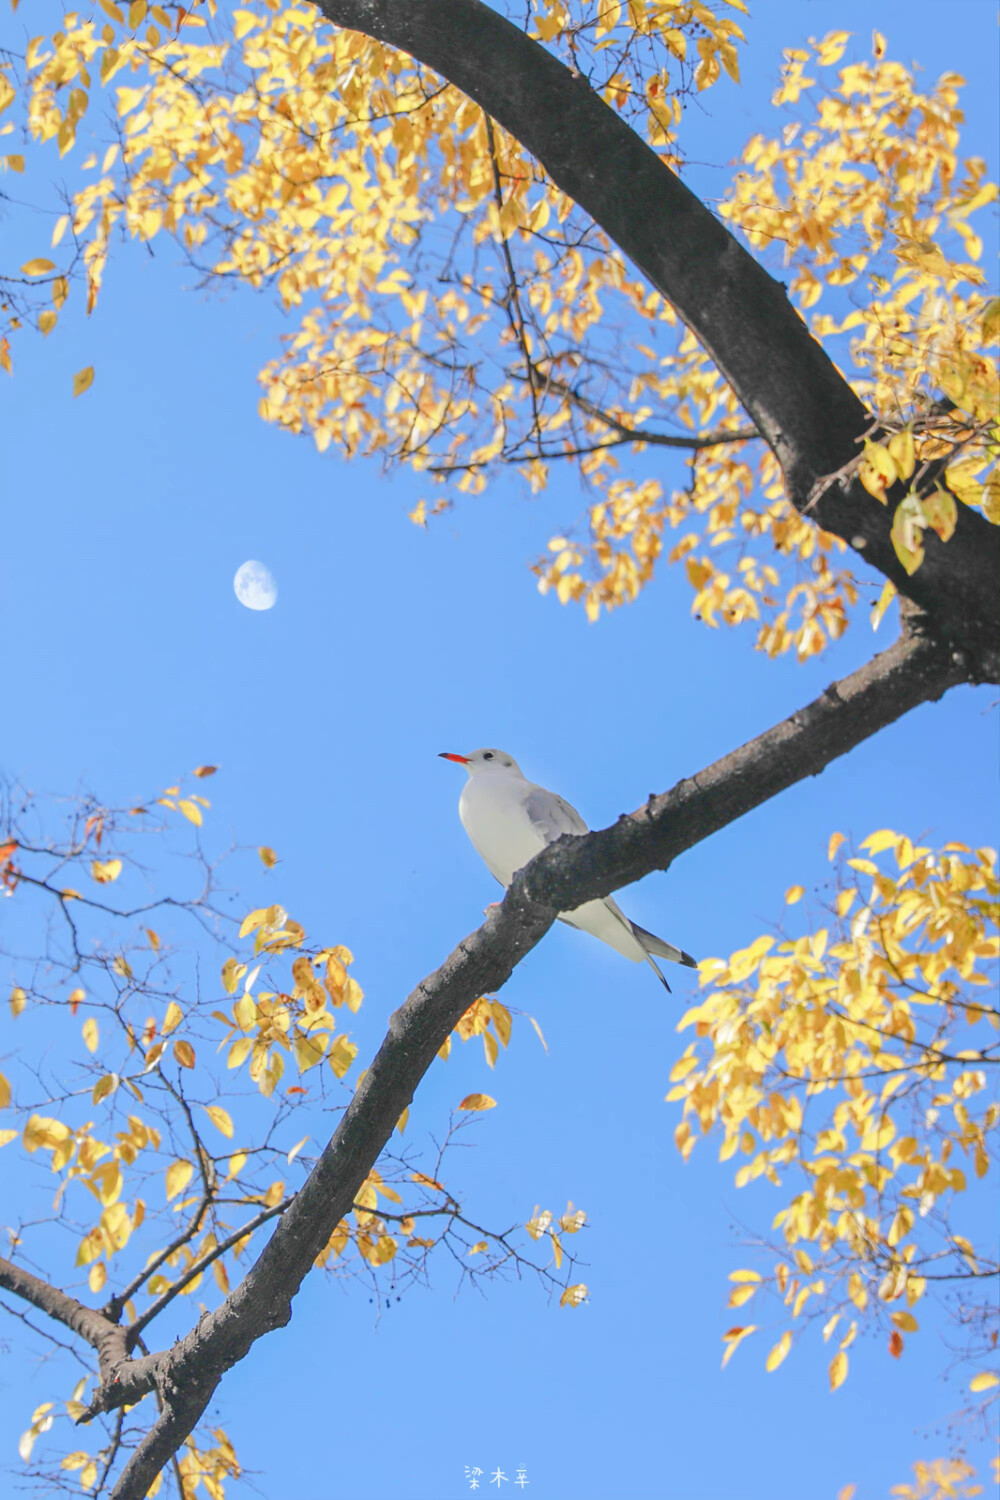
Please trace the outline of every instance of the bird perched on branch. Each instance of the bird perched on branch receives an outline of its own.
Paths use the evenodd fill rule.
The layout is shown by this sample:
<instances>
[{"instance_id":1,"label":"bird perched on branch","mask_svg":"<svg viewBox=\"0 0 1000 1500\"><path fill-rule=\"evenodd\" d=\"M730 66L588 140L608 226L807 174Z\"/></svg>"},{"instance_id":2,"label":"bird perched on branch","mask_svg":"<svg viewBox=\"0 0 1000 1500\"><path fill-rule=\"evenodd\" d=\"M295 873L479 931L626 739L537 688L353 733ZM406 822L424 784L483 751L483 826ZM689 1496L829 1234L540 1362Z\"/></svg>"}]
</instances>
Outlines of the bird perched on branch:
<instances>
[{"instance_id":1,"label":"bird perched on branch","mask_svg":"<svg viewBox=\"0 0 1000 1500\"><path fill-rule=\"evenodd\" d=\"M565 834L580 835L590 831L578 812L560 796L527 780L515 760L506 752L493 748L482 748L467 756L443 751L441 757L463 765L469 775L459 801L460 819L473 845L500 884L506 889L517 872L545 847ZM611 897L593 900L559 916L561 921L595 936L634 962L647 961L669 992L669 984L655 961L656 957L697 968L697 962L690 955L630 921Z\"/></svg>"}]
</instances>

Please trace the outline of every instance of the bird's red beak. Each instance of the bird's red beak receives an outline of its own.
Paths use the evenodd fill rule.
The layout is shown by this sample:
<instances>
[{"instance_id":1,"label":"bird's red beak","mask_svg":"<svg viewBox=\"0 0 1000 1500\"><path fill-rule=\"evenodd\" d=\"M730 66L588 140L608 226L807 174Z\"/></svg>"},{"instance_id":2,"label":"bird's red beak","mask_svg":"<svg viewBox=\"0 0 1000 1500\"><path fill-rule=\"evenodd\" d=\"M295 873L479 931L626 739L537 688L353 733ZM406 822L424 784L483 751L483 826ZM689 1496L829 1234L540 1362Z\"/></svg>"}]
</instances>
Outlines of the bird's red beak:
<instances>
[{"instance_id":1,"label":"bird's red beak","mask_svg":"<svg viewBox=\"0 0 1000 1500\"><path fill-rule=\"evenodd\" d=\"M443 758L465 765L469 763L468 757L459 754L447 752L441 752L439 758Z\"/></svg>"}]
</instances>

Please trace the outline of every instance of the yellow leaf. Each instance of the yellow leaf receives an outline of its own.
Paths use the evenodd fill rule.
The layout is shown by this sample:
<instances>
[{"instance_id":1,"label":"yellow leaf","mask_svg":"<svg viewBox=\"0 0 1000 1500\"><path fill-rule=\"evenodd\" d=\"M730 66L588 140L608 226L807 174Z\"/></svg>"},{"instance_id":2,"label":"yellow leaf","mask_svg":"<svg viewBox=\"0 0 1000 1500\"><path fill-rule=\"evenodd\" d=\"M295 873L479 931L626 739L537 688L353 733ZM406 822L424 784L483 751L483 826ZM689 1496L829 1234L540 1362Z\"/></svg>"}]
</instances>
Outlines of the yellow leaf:
<instances>
[{"instance_id":1,"label":"yellow leaf","mask_svg":"<svg viewBox=\"0 0 1000 1500\"><path fill-rule=\"evenodd\" d=\"M726 1331L722 1337L726 1346L722 1361L722 1368L724 1368L741 1342L756 1331L758 1325L748 1325L746 1326L735 1326Z\"/></svg>"},{"instance_id":2,"label":"yellow leaf","mask_svg":"<svg viewBox=\"0 0 1000 1500\"><path fill-rule=\"evenodd\" d=\"M792 1341L791 1331L787 1330L778 1343L772 1349L768 1355L766 1362L766 1370L771 1373L784 1361L791 1347Z\"/></svg>"},{"instance_id":3,"label":"yellow leaf","mask_svg":"<svg viewBox=\"0 0 1000 1500\"><path fill-rule=\"evenodd\" d=\"M166 1036L175 1030L183 1018L183 1013L179 1005L174 1001L170 1001L164 1020L161 1027L161 1035Z\"/></svg>"},{"instance_id":4,"label":"yellow leaf","mask_svg":"<svg viewBox=\"0 0 1000 1500\"><path fill-rule=\"evenodd\" d=\"M12 989L9 1001L10 1009L13 1017L20 1015L26 1006L27 998L26 993L22 987L16 987Z\"/></svg>"},{"instance_id":5,"label":"yellow leaf","mask_svg":"<svg viewBox=\"0 0 1000 1500\"><path fill-rule=\"evenodd\" d=\"M173 1055L180 1066L191 1069L195 1067L195 1050L189 1041L179 1040L173 1044Z\"/></svg>"},{"instance_id":6,"label":"yellow leaf","mask_svg":"<svg viewBox=\"0 0 1000 1500\"><path fill-rule=\"evenodd\" d=\"M47 336L57 324L58 316L55 311L48 309L41 312L38 318L38 326L43 336Z\"/></svg>"},{"instance_id":7,"label":"yellow leaf","mask_svg":"<svg viewBox=\"0 0 1000 1500\"><path fill-rule=\"evenodd\" d=\"M984 345L1000 340L1000 298L993 298L987 304L984 310L982 320L982 337Z\"/></svg>"},{"instance_id":8,"label":"yellow leaf","mask_svg":"<svg viewBox=\"0 0 1000 1500\"><path fill-rule=\"evenodd\" d=\"M77 372L73 378L73 394L74 398L87 391L92 385L94 378L94 369L92 365Z\"/></svg>"},{"instance_id":9,"label":"yellow leaf","mask_svg":"<svg viewBox=\"0 0 1000 1500\"><path fill-rule=\"evenodd\" d=\"M1000 1375L989 1371L983 1371L974 1376L970 1383L969 1389L974 1393L978 1393L996 1386L1000 1384Z\"/></svg>"},{"instance_id":10,"label":"yellow leaf","mask_svg":"<svg viewBox=\"0 0 1000 1500\"><path fill-rule=\"evenodd\" d=\"M528 1018L540 1041L545 1051L548 1052L547 1044L539 1024L533 1017L529 1016Z\"/></svg>"},{"instance_id":11,"label":"yellow leaf","mask_svg":"<svg viewBox=\"0 0 1000 1500\"><path fill-rule=\"evenodd\" d=\"M261 926L267 919L269 908L260 908L251 912L244 918L239 931L239 937L244 938Z\"/></svg>"},{"instance_id":12,"label":"yellow leaf","mask_svg":"<svg viewBox=\"0 0 1000 1500\"><path fill-rule=\"evenodd\" d=\"M587 1299L588 1289L586 1284L581 1283L566 1288L560 1299L560 1307L578 1307Z\"/></svg>"},{"instance_id":13,"label":"yellow leaf","mask_svg":"<svg viewBox=\"0 0 1000 1500\"><path fill-rule=\"evenodd\" d=\"M174 1160L166 1170L166 1194L168 1201L180 1194L187 1186L190 1181L194 1171L192 1163L186 1160Z\"/></svg>"},{"instance_id":14,"label":"yellow leaf","mask_svg":"<svg viewBox=\"0 0 1000 1500\"><path fill-rule=\"evenodd\" d=\"M219 767L206 765L201 765L193 769L193 773L196 777L203 778L207 777L216 773Z\"/></svg>"},{"instance_id":15,"label":"yellow leaf","mask_svg":"<svg viewBox=\"0 0 1000 1500\"><path fill-rule=\"evenodd\" d=\"M119 877L123 867L121 859L114 859L107 861L94 860L91 864L90 872L93 879L98 883L111 883Z\"/></svg>"},{"instance_id":16,"label":"yellow leaf","mask_svg":"<svg viewBox=\"0 0 1000 1500\"><path fill-rule=\"evenodd\" d=\"M234 1129L232 1119L226 1110L218 1105L209 1105L204 1107L209 1118L219 1131L227 1138L232 1139Z\"/></svg>"},{"instance_id":17,"label":"yellow leaf","mask_svg":"<svg viewBox=\"0 0 1000 1500\"><path fill-rule=\"evenodd\" d=\"M484 1240L480 1240L470 1247L468 1254L471 1256L486 1251L489 1247L488 1241Z\"/></svg>"},{"instance_id":18,"label":"yellow leaf","mask_svg":"<svg viewBox=\"0 0 1000 1500\"><path fill-rule=\"evenodd\" d=\"M899 839L899 835L894 831L887 829L882 829L864 839L859 847L874 855L895 846Z\"/></svg>"},{"instance_id":19,"label":"yellow leaf","mask_svg":"<svg viewBox=\"0 0 1000 1500\"><path fill-rule=\"evenodd\" d=\"M912 431L908 428L903 431L893 435L888 444L888 450L901 480L908 480L913 474L916 467L916 458L914 440Z\"/></svg>"},{"instance_id":20,"label":"yellow leaf","mask_svg":"<svg viewBox=\"0 0 1000 1500\"><path fill-rule=\"evenodd\" d=\"M835 1391L846 1379L848 1371L848 1356L842 1349L834 1357L829 1366L829 1378L831 1391Z\"/></svg>"},{"instance_id":21,"label":"yellow leaf","mask_svg":"<svg viewBox=\"0 0 1000 1500\"><path fill-rule=\"evenodd\" d=\"M43 258L35 258L22 265L21 270L22 273L29 276L40 276L46 274L56 269L54 263L47 259Z\"/></svg>"},{"instance_id":22,"label":"yellow leaf","mask_svg":"<svg viewBox=\"0 0 1000 1500\"><path fill-rule=\"evenodd\" d=\"M890 533L890 539L897 557L908 575L914 574L920 566L925 555L922 540L922 529L927 520L919 497L912 493L903 498L896 507Z\"/></svg>"},{"instance_id":23,"label":"yellow leaf","mask_svg":"<svg viewBox=\"0 0 1000 1500\"><path fill-rule=\"evenodd\" d=\"M112 1243L115 1249L123 1249L128 1240L133 1227L124 1203L116 1202L104 1210L100 1219L101 1226Z\"/></svg>"},{"instance_id":24,"label":"yellow leaf","mask_svg":"<svg viewBox=\"0 0 1000 1500\"><path fill-rule=\"evenodd\" d=\"M0 1148L17 1138L18 1132L10 1128L0 1130Z\"/></svg>"},{"instance_id":25,"label":"yellow leaf","mask_svg":"<svg viewBox=\"0 0 1000 1500\"><path fill-rule=\"evenodd\" d=\"M887 448L877 443L867 441L865 445L863 458L858 471L859 479L868 492L884 504L886 492L897 480L897 468Z\"/></svg>"},{"instance_id":26,"label":"yellow leaf","mask_svg":"<svg viewBox=\"0 0 1000 1500\"><path fill-rule=\"evenodd\" d=\"M240 1037L232 1044L227 1059L227 1069L233 1069L239 1067L246 1059L253 1047L254 1043L253 1038L247 1037Z\"/></svg>"},{"instance_id":27,"label":"yellow leaf","mask_svg":"<svg viewBox=\"0 0 1000 1500\"><path fill-rule=\"evenodd\" d=\"M336 1039L328 1054L328 1060L331 1067L337 1077L342 1079L350 1068L358 1052L358 1047L341 1036Z\"/></svg>"},{"instance_id":28,"label":"yellow leaf","mask_svg":"<svg viewBox=\"0 0 1000 1500\"><path fill-rule=\"evenodd\" d=\"M871 622L873 631L877 630L888 606L896 596L897 592L894 584L887 580L882 589L878 600L871 610Z\"/></svg>"},{"instance_id":29,"label":"yellow leaf","mask_svg":"<svg viewBox=\"0 0 1000 1500\"><path fill-rule=\"evenodd\" d=\"M839 832L835 832L830 838L828 846L828 860L832 862L839 848L845 841L845 836Z\"/></svg>"},{"instance_id":30,"label":"yellow leaf","mask_svg":"<svg viewBox=\"0 0 1000 1500\"><path fill-rule=\"evenodd\" d=\"M328 1034L323 1032L313 1035L303 1035L296 1038L293 1044L294 1053L299 1070L303 1074L322 1060L329 1040Z\"/></svg>"},{"instance_id":31,"label":"yellow leaf","mask_svg":"<svg viewBox=\"0 0 1000 1500\"><path fill-rule=\"evenodd\" d=\"M798 902L804 894L804 887L800 885L794 885L785 892L785 902L790 905Z\"/></svg>"},{"instance_id":32,"label":"yellow leaf","mask_svg":"<svg viewBox=\"0 0 1000 1500\"><path fill-rule=\"evenodd\" d=\"M4 1074L0 1073L0 1108L5 1108L9 1106L11 1097L11 1091L9 1082Z\"/></svg>"},{"instance_id":33,"label":"yellow leaf","mask_svg":"<svg viewBox=\"0 0 1000 1500\"><path fill-rule=\"evenodd\" d=\"M97 1022L92 1016L83 1022L82 1033L84 1043L90 1053L95 1053L99 1044L99 1030Z\"/></svg>"},{"instance_id":34,"label":"yellow leaf","mask_svg":"<svg viewBox=\"0 0 1000 1500\"><path fill-rule=\"evenodd\" d=\"M222 982L226 993L230 994L234 993L240 979L246 971L245 966L239 964L235 957L229 957L224 964L221 973Z\"/></svg>"},{"instance_id":35,"label":"yellow leaf","mask_svg":"<svg viewBox=\"0 0 1000 1500\"><path fill-rule=\"evenodd\" d=\"M895 1326L905 1332L916 1332L920 1328L917 1319L909 1311L897 1311L892 1314L892 1321Z\"/></svg>"},{"instance_id":36,"label":"yellow leaf","mask_svg":"<svg viewBox=\"0 0 1000 1500\"><path fill-rule=\"evenodd\" d=\"M97 1104L114 1092L120 1083L117 1074L107 1074L98 1080L92 1092L92 1103Z\"/></svg>"},{"instance_id":37,"label":"yellow leaf","mask_svg":"<svg viewBox=\"0 0 1000 1500\"><path fill-rule=\"evenodd\" d=\"M188 799L181 799L178 803L178 807L187 820L197 826L201 826L203 822L203 816L200 808L195 803Z\"/></svg>"},{"instance_id":38,"label":"yellow leaf","mask_svg":"<svg viewBox=\"0 0 1000 1500\"><path fill-rule=\"evenodd\" d=\"M278 858L274 850L267 846L259 846L258 853L260 858L267 869L273 868L277 862Z\"/></svg>"},{"instance_id":39,"label":"yellow leaf","mask_svg":"<svg viewBox=\"0 0 1000 1500\"><path fill-rule=\"evenodd\" d=\"M943 542L949 541L956 527L958 516L955 498L947 491L939 487L921 499L921 506L926 522L937 534Z\"/></svg>"},{"instance_id":40,"label":"yellow leaf","mask_svg":"<svg viewBox=\"0 0 1000 1500\"><path fill-rule=\"evenodd\" d=\"M461 1110L472 1111L482 1111L496 1107L496 1101L488 1095L480 1093L473 1093L466 1096L457 1107Z\"/></svg>"}]
</instances>

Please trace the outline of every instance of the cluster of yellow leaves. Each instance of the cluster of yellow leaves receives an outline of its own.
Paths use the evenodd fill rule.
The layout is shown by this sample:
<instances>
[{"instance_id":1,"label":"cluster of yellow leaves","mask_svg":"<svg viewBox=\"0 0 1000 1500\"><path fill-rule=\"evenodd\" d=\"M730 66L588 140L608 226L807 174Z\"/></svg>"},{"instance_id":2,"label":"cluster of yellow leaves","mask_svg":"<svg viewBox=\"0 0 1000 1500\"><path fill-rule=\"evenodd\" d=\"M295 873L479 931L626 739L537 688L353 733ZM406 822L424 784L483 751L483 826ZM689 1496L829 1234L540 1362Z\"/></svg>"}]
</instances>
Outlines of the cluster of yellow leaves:
<instances>
[{"instance_id":1,"label":"cluster of yellow leaves","mask_svg":"<svg viewBox=\"0 0 1000 1500\"><path fill-rule=\"evenodd\" d=\"M51 1150L51 1171L66 1174L55 1197L57 1207L69 1182L78 1181L87 1187L102 1207L101 1219L83 1238L77 1251L76 1265L91 1265L89 1276L91 1289L96 1292L104 1286L107 1274L102 1256L107 1260L124 1248L133 1232L144 1221L146 1205L141 1198L136 1198L131 1212L122 1199L125 1184L124 1171L135 1163L140 1152L148 1148L159 1150L160 1133L134 1114L128 1117L128 1131L119 1131L112 1146L92 1136L92 1122L86 1122L74 1130L55 1118L32 1114L25 1123L22 1135L23 1148L30 1154L42 1149Z\"/></svg>"},{"instance_id":2,"label":"cluster of yellow leaves","mask_svg":"<svg viewBox=\"0 0 1000 1500\"><path fill-rule=\"evenodd\" d=\"M834 1390L848 1374L847 1351L865 1317L890 1330L889 1353L901 1355L904 1335L919 1328L915 1310L933 1279L989 1275L994 1268L950 1222L951 1207L966 1188L969 1169L982 1180L990 1169L1000 1105L984 1101L987 1065L996 1046L979 1035L1000 1030L989 967L997 960L998 886L995 852L954 843L937 852L883 829L862 843L863 855L843 860L842 835L833 835L830 852L853 883L842 883L831 913L834 925L785 942L765 936L725 961L708 959L700 968L707 995L679 1024L698 1033L672 1071L669 1100L684 1101L675 1141L687 1158L700 1132L721 1131L720 1160L745 1157L735 1176L738 1187L762 1178L777 1187L794 1178L803 1184L773 1221L784 1242L770 1273L734 1271L729 1306L743 1307L766 1286L780 1297L791 1324L767 1360L776 1369L790 1350L796 1320L823 1317L823 1339L839 1339L829 1376ZM726 1357L757 1325L739 1325L726 1333ZM787 893L791 905L804 894L798 885Z\"/></svg>"},{"instance_id":3,"label":"cluster of yellow leaves","mask_svg":"<svg viewBox=\"0 0 1000 1500\"><path fill-rule=\"evenodd\" d=\"M350 454L375 454L478 493L496 464L515 464L537 490L554 460L571 460L598 491L585 540L554 539L536 570L541 588L583 603L590 617L632 600L653 575L667 528L684 530L666 556L684 563L696 613L709 625L754 622L761 651L813 656L844 631L857 591L850 573L833 560L844 548L790 508L772 455L747 456L745 444L722 443L694 454L687 488L667 494L657 480L619 476L617 449L668 421L678 433L738 429L741 412L715 367L663 303L521 149L468 99L402 55L325 23L318 11L264 0L233 13L231 34L199 8L170 14L136 0L126 16L112 5L103 23L69 14L60 33L30 43L21 97L30 131L68 151L99 79L113 93L122 141L82 165L95 174L56 225L55 243L70 231L94 306L115 227L145 241L170 232L208 275L275 290L285 308L303 310L282 357L262 371L264 418ZM795 271L791 289L824 340L854 334L844 362L882 421L909 432L917 466L951 455L945 481L957 497L997 519L1000 499L988 444L997 391L995 361L984 350L997 336L998 304L984 299L980 240L968 221L995 196L978 159L958 163L959 79L949 74L926 94L878 42L876 62L845 66L819 99L816 120L750 142L724 213L759 248L780 240ZM533 20L537 35L580 64L616 109L643 113L650 142L662 146L675 131L686 86L706 87L723 69L738 78L735 22L698 2L659 6L542 0ZM900 504L893 535L906 566L918 567L924 528L950 533L954 505L909 496ZM789 105L844 53L846 32L789 53L776 104ZM27 264L50 299L45 332L69 293L70 272L39 256ZM868 299L843 319L810 310L822 294L866 277ZM872 443L863 471L879 495L906 466ZM412 516L422 524L443 505L419 502ZM928 405L942 391L956 405L946 414ZM602 79L589 67L608 58L615 70ZM636 317L649 329L649 343L634 338ZM700 58L690 79L688 50Z\"/></svg>"},{"instance_id":4,"label":"cluster of yellow leaves","mask_svg":"<svg viewBox=\"0 0 1000 1500\"><path fill-rule=\"evenodd\" d=\"M975 1471L971 1465L961 1459L935 1459L928 1461L918 1461L913 1464L914 1478L912 1483L893 1486L889 1494L901 1500L972 1500L983 1493L983 1486L975 1481Z\"/></svg>"},{"instance_id":5,"label":"cluster of yellow leaves","mask_svg":"<svg viewBox=\"0 0 1000 1500\"><path fill-rule=\"evenodd\" d=\"M357 1054L357 1046L344 1035L333 1039L336 1023L332 1010L344 1006L356 1013L363 1001L363 990L346 972L354 957L347 948L339 944L312 957L302 954L291 962L292 992L254 991L262 966L251 968L231 957L222 965L222 983L227 994L234 995L242 982L243 988L230 1013L215 1010L212 1015L228 1029L221 1045L230 1042L226 1068L236 1069L249 1062L249 1075L266 1097L271 1097L284 1072L284 1053L293 1055L301 1076L325 1058L338 1079L345 1077ZM240 938L254 934L254 953L274 954L303 945L305 932L279 905L252 911L242 922Z\"/></svg>"},{"instance_id":6,"label":"cluster of yellow leaves","mask_svg":"<svg viewBox=\"0 0 1000 1500\"><path fill-rule=\"evenodd\" d=\"M681 95L693 87L698 93L711 87L724 71L736 84L740 82L737 42L746 41L740 26L731 18L696 0L673 0L668 4L647 4L647 0L536 0L529 34L560 50L570 66L579 71L585 59L589 82L609 104L642 128L652 146L669 147L681 109ZM748 14L744 0L726 0L729 7Z\"/></svg>"},{"instance_id":7,"label":"cluster of yellow leaves","mask_svg":"<svg viewBox=\"0 0 1000 1500\"><path fill-rule=\"evenodd\" d=\"M480 998L471 1005L454 1029L454 1033L464 1042L481 1035L486 1059L490 1068L494 1068L501 1044L505 1049L509 1044L512 1028L512 1018L509 1011L500 1001ZM451 1049L451 1037L448 1037L439 1051L439 1055L443 1060L449 1057Z\"/></svg>"},{"instance_id":8,"label":"cluster of yellow leaves","mask_svg":"<svg viewBox=\"0 0 1000 1500\"><path fill-rule=\"evenodd\" d=\"M375 453L477 492L497 462L517 463L535 489L545 484L551 459L576 458L589 481L604 489L617 472L609 419L638 428L665 405L681 429L740 423L734 400L703 353L677 329L675 317L512 140L453 87L443 87L409 59L353 33L336 32L314 10L268 2L234 12L231 38L197 12L182 12L179 29L165 26L166 13L135 3L121 24L66 17L63 31L28 47L25 106L32 133L67 152L90 99L94 68L113 89L123 142L84 164L98 173L57 226L57 240L69 230L86 271L88 308L97 296L112 231L119 224L140 240L172 232L210 274L276 290L285 308L304 308L284 358L262 372L264 417L349 453ZM658 484L622 484L594 508L590 581L577 565L539 568L542 585L584 600L591 615L632 599L652 574L665 522L705 513L711 547L766 534L781 555L805 564L807 576L780 610L773 596L778 571L739 555L728 569L688 556L697 539L689 536L670 555L686 558L698 612L710 623L769 617L763 649L810 654L842 629L852 585L828 566L833 542L790 513L766 460L762 480L774 503L740 516L739 489L749 490L754 472L740 460L699 455L692 489L664 504ZM620 110L641 104L651 142L662 145L676 125L687 82L704 89L724 70L737 79L736 22L700 3L568 6L547 0L534 17L537 34L576 59L614 57L614 72L594 85ZM620 386L597 406L575 394L592 383L590 367L618 343L613 307L678 342L667 356L640 345ZM510 287L505 258L481 253L501 241L516 259L517 288ZM52 299L64 302L69 280L48 261ZM699 59L689 80L688 49Z\"/></svg>"},{"instance_id":9,"label":"cluster of yellow leaves","mask_svg":"<svg viewBox=\"0 0 1000 1500\"><path fill-rule=\"evenodd\" d=\"M540 1211L536 1204L531 1218L524 1226L533 1240L538 1241L547 1236L551 1242L554 1262L557 1269L561 1267L564 1253L561 1235L578 1233L586 1223L586 1213L581 1209L574 1209L573 1203L569 1200L565 1212L556 1220L550 1210ZM587 1299L588 1289L584 1283L565 1287L560 1299L560 1306L578 1307Z\"/></svg>"},{"instance_id":10,"label":"cluster of yellow leaves","mask_svg":"<svg viewBox=\"0 0 1000 1500\"><path fill-rule=\"evenodd\" d=\"M177 1464L183 1488L181 1500L193 1500L200 1485L211 1500L224 1500L226 1478L240 1479L241 1469L232 1443L223 1428L211 1428L210 1435L214 1441L211 1446L200 1446L194 1436L187 1438ZM162 1472L146 1494L153 1496L158 1492L163 1480Z\"/></svg>"},{"instance_id":11,"label":"cluster of yellow leaves","mask_svg":"<svg viewBox=\"0 0 1000 1500\"><path fill-rule=\"evenodd\" d=\"M181 1500L194 1500L199 1486L203 1487L210 1500L225 1500L225 1479L229 1477L239 1478L242 1472L232 1444L223 1428L213 1428L210 1433L212 1446L200 1446L194 1435L186 1439L179 1455L177 1466L182 1486ZM107 1450L96 1455L77 1449L65 1454L58 1465L63 1472L77 1474L79 1484L84 1493L93 1490L106 1466ZM30 1425L20 1438L18 1448L22 1461L28 1462L37 1439L51 1429L58 1415L54 1402L44 1402L33 1413ZM85 1409L82 1398L87 1381L86 1376L78 1382L70 1399L65 1404L65 1415L74 1423ZM164 1476L162 1472L154 1480L146 1493L150 1500L161 1492Z\"/></svg>"},{"instance_id":12,"label":"cluster of yellow leaves","mask_svg":"<svg viewBox=\"0 0 1000 1500\"><path fill-rule=\"evenodd\" d=\"M823 341L853 332L844 364L854 367L853 383L884 423L899 434L886 443L869 443L861 467L862 483L883 502L887 488L950 456L942 486L922 500L912 493L897 503L892 538L904 567L913 573L923 559L921 533L931 527L946 541L955 527L955 496L1000 521L1000 478L995 465L999 387L995 357L986 352L1000 334L1000 303L983 293L982 243L968 219L998 196L981 159L958 160L960 78L948 74L927 95L918 90L912 73L895 62L847 66L820 100L815 122L789 125L778 141L756 136L743 153L743 168L720 212L760 250L779 242L796 274L789 288ZM707 624L759 621L756 646L773 656L794 648L800 659L815 654L843 632L857 591L849 572L832 570L829 553L843 550L841 544L804 521L787 505L772 457L766 453L754 468L730 448L714 448L692 460L690 487L667 498L657 481L616 481L606 501L591 508L587 544L553 538L550 558L535 566L543 589L583 603L590 617L634 598L653 575L667 525L676 529L700 514L708 517L704 538L712 549L740 543L734 563L721 566L708 555L693 556L702 536L690 531L669 551L669 561L683 560L696 596L692 608ZM808 61L827 69L840 61L849 33L832 33L810 49L787 52L784 81L773 102L788 105L817 80L803 76ZM778 554L806 564L811 577L797 583L780 603L778 570L746 549L766 535ZM807 314L825 291L851 285L868 276L869 300L840 320L829 313ZM694 374L663 380L657 393L666 404L689 398ZM731 395L720 388L716 404L702 403L699 425L736 415ZM634 431L649 417L621 403L608 416ZM702 364L704 382L721 381L690 339L687 352ZM950 413L930 406L942 394L955 405ZM631 393L657 388L636 375ZM750 503L755 484L769 506Z\"/></svg>"},{"instance_id":13,"label":"cluster of yellow leaves","mask_svg":"<svg viewBox=\"0 0 1000 1500\"><path fill-rule=\"evenodd\" d=\"M816 306L826 292L867 281L868 296L841 320L829 312L812 314L813 331L824 341L850 333L849 355L857 374L853 384L881 419L896 429L918 419L898 449L867 454L862 473L867 488L880 499L896 479L909 480L916 465L955 456L946 476L950 490L995 522L1000 520L1000 480L995 469L995 424L1000 388L995 357L987 352L1000 335L1000 304L985 291L987 277L978 263L984 246L969 219L997 199L997 184L987 181L984 160L959 157L961 77L945 73L932 90L920 91L911 70L884 58L884 41L876 36L875 61L842 67L835 87L821 86L815 121L788 125L779 140L756 136L745 149L733 193L721 212L760 249L778 242L795 273L789 290L805 311ZM841 59L850 34L842 31L785 54L785 72L774 103L789 104ZM924 424L929 404L942 395L955 405L947 418Z\"/></svg>"},{"instance_id":14,"label":"cluster of yellow leaves","mask_svg":"<svg viewBox=\"0 0 1000 1500\"><path fill-rule=\"evenodd\" d=\"M399 1238L388 1232L385 1215L392 1210L379 1212L379 1196L402 1208L402 1196L384 1180L377 1169L372 1168L355 1199L353 1227L347 1220L341 1220L314 1264L321 1267L338 1258L352 1241L359 1257L375 1270L394 1259L399 1248ZM405 1238L408 1246L431 1246L435 1242L415 1235L415 1219L408 1213L393 1215L398 1224L398 1234ZM413 1173L413 1179L423 1184L431 1182L423 1174Z\"/></svg>"}]
</instances>

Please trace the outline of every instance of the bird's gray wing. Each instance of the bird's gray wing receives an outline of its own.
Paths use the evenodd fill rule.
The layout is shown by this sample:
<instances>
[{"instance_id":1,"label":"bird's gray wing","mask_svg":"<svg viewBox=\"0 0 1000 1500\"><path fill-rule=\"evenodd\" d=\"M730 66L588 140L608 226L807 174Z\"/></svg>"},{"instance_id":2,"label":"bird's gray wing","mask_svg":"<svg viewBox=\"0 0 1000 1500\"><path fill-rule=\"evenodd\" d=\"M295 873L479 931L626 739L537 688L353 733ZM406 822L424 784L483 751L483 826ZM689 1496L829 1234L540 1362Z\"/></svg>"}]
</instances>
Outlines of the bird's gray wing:
<instances>
[{"instance_id":1,"label":"bird's gray wing","mask_svg":"<svg viewBox=\"0 0 1000 1500\"><path fill-rule=\"evenodd\" d=\"M524 806L530 823L547 844L555 841L565 834L579 835L591 831L577 811L561 797L541 787L533 787L526 799Z\"/></svg>"}]
</instances>

